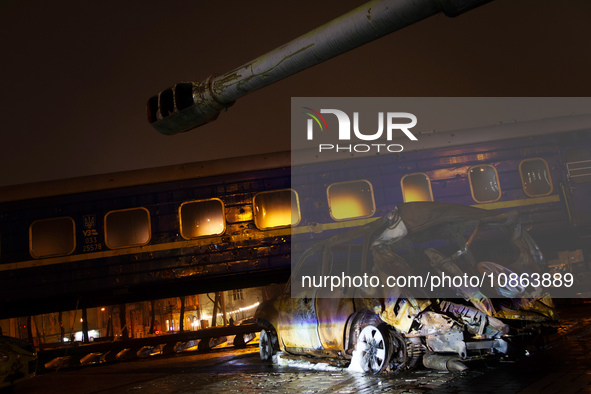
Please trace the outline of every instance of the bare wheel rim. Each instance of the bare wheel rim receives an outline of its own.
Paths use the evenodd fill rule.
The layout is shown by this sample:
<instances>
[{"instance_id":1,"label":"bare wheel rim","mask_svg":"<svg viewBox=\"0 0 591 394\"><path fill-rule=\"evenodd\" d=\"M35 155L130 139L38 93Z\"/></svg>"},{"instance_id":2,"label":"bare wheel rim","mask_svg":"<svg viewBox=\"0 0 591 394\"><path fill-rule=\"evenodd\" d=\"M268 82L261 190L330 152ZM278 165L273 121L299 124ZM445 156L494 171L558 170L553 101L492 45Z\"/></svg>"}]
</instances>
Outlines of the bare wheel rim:
<instances>
[{"instance_id":1,"label":"bare wheel rim","mask_svg":"<svg viewBox=\"0 0 591 394\"><path fill-rule=\"evenodd\" d=\"M369 372L376 374L384 370L388 362L387 358L388 354L388 345L387 340L382 332L377 327L371 326L366 326L361 332L358 338L356 349L360 354L360 366L365 372Z\"/></svg>"},{"instance_id":2,"label":"bare wheel rim","mask_svg":"<svg viewBox=\"0 0 591 394\"><path fill-rule=\"evenodd\" d=\"M267 361L271 359L273 354L273 345L271 339L271 337L267 331L263 329L260 334L259 341L259 350L260 356L263 361Z\"/></svg>"}]
</instances>

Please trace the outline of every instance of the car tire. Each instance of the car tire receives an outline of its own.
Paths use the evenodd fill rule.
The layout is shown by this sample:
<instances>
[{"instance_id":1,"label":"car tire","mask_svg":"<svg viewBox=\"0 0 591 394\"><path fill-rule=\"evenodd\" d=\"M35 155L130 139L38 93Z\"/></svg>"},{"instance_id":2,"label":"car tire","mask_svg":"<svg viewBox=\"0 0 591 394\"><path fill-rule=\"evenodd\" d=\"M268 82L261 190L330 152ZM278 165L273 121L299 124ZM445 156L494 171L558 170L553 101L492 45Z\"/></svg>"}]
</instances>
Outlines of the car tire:
<instances>
[{"instance_id":1,"label":"car tire","mask_svg":"<svg viewBox=\"0 0 591 394\"><path fill-rule=\"evenodd\" d=\"M361 369L367 373L377 374L385 370L389 365L390 358L392 353L392 343L389 331L385 325L374 326L369 324L363 328L360 333L357 341L355 351L359 352L358 362Z\"/></svg>"},{"instance_id":2,"label":"car tire","mask_svg":"<svg viewBox=\"0 0 591 394\"><path fill-rule=\"evenodd\" d=\"M260 333L259 342L259 352L261 360L265 362L272 362L273 356L277 351L277 337L276 333L272 330L262 329Z\"/></svg>"}]
</instances>

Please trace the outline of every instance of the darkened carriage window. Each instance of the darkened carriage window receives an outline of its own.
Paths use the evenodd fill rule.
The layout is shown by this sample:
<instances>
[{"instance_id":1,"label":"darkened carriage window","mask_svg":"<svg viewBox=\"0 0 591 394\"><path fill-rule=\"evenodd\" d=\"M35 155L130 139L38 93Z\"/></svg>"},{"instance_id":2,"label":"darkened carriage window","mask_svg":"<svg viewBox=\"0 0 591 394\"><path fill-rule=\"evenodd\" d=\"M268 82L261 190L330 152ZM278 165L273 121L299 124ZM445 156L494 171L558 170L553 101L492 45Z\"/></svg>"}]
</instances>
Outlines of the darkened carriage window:
<instances>
[{"instance_id":1,"label":"darkened carriage window","mask_svg":"<svg viewBox=\"0 0 591 394\"><path fill-rule=\"evenodd\" d=\"M112 211L106 214L105 219L105 239L107 247L112 249L133 246L139 246L147 244L150 240L151 236L150 218L148 210L144 208L133 208L122 210Z\"/></svg>"},{"instance_id":2,"label":"darkened carriage window","mask_svg":"<svg viewBox=\"0 0 591 394\"><path fill-rule=\"evenodd\" d=\"M405 175L401 180L402 193L404 202L425 201L433 201L433 197L430 179L426 173L414 173Z\"/></svg>"},{"instance_id":3,"label":"darkened carriage window","mask_svg":"<svg viewBox=\"0 0 591 394\"><path fill-rule=\"evenodd\" d=\"M375 212L375 205L372 185L366 180L355 181L336 183L330 185L327 190L327 195L330 213L334 220L339 220L368 217L372 216Z\"/></svg>"},{"instance_id":4,"label":"darkened carriage window","mask_svg":"<svg viewBox=\"0 0 591 394\"><path fill-rule=\"evenodd\" d=\"M491 165L480 165L469 168L469 179L472 195L474 200L479 203L492 202L498 200L501 196L501 192L499 184L498 174L495 167Z\"/></svg>"},{"instance_id":5,"label":"darkened carriage window","mask_svg":"<svg viewBox=\"0 0 591 394\"><path fill-rule=\"evenodd\" d=\"M224 206L222 201L218 199L205 200L186 202L182 204L179 209L181 236L186 239L191 239L205 236L220 235L225 231L225 227Z\"/></svg>"},{"instance_id":6,"label":"darkened carriage window","mask_svg":"<svg viewBox=\"0 0 591 394\"><path fill-rule=\"evenodd\" d=\"M32 223L29 229L29 235L30 253L32 257L37 258L66 255L70 254L74 251L76 246L75 237L75 224L73 219L69 217L38 220Z\"/></svg>"},{"instance_id":7,"label":"darkened carriage window","mask_svg":"<svg viewBox=\"0 0 591 394\"><path fill-rule=\"evenodd\" d=\"M528 159L521 161L519 168L524 191L529 197L544 196L550 194L553 188L549 169L546 161L538 158Z\"/></svg>"},{"instance_id":8,"label":"darkened carriage window","mask_svg":"<svg viewBox=\"0 0 591 394\"><path fill-rule=\"evenodd\" d=\"M300 220L300 216L299 201L296 192L290 189L265 192L257 193L253 200L255 225L260 229L266 229L289 226L294 226L298 224Z\"/></svg>"},{"instance_id":9,"label":"darkened carriage window","mask_svg":"<svg viewBox=\"0 0 591 394\"><path fill-rule=\"evenodd\" d=\"M585 148L576 148L572 149L569 149L566 153L568 175L570 179L577 183L582 183L591 182L591 152Z\"/></svg>"}]
</instances>

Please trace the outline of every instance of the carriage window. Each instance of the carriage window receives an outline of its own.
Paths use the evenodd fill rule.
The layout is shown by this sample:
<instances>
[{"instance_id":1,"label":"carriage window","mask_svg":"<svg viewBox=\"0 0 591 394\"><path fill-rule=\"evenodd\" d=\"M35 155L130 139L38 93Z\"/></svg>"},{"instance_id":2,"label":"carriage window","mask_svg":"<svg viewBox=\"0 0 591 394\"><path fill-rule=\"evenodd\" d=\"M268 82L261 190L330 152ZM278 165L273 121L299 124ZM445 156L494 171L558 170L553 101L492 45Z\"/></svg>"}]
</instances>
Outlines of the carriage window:
<instances>
[{"instance_id":1,"label":"carriage window","mask_svg":"<svg viewBox=\"0 0 591 394\"><path fill-rule=\"evenodd\" d=\"M591 152L585 148L576 148L572 149L569 149L566 153L568 175L571 180L577 183L582 183L591 182Z\"/></svg>"},{"instance_id":2,"label":"carriage window","mask_svg":"<svg viewBox=\"0 0 591 394\"><path fill-rule=\"evenodd\" d=\"M404 202L425 201L433 201L433 196L429 177L424 173L414 173L406 175L401 179L401 183Z\"/></svg>"},{"instance_id":3,"label":"carriage window","mask_svg":"<svg viewBox=\"0 0 591 394\"><path fill-rule=\"evenodd\" d=\"M149 212L144 208L134 208L124 210L112 211L106 214L105 219L105 237L106 245L110 248L120 248L132 246L139 246L147 244L150 240L151 234Z\"/></svg>"},{"instance_id":4,"label":"carriage window","mask_svg":"<svg viewBox=\"0 0 591 394\"><path fill-rule=\"evenodd\" d=\"M328 202L331 216L335 220L341 220L354 218L371 217L375 212L375 205L372 186L367 180L360 180L358 181L336 183L329 186L327 190Z\"/></svg>"},{"instance_id":5,"label":"carriage window","mask_svg":"<svg viewBox=\"0 0 591 394\"><path fill-rule=\"evenodd\" d=\"M495 167L491 165L478 165L480 166L475 166L469 169L469 179L472 195L474 200L479 203L492 202L497 200L501 197L501 193L497 171Z\"/></svg>"},{"instance_id":6,"label":"carriage window","mask_svg":"<svg viewBox=\"0 0 591 394\"><path fill-rule=\"evenodd\" d=\"M524 191L530 197L542 196L550 194L553 188L548 166L545 160L541 159L528 159L522 161L519 166L522 183Z\"/></svg>"},{"instance_id":7,"label":"carriage window","mask_svg":"<svg viewBox=\"0 0 591 394\"><path fill-rule=\"evenodd\" d=\"M294 226L298 224L300 220L300 216L299 203L297 195L294 190L289 189L258 193L253 200L255 225L260 229L266 229L289 226Z\"/></svg>"},{"instance_id":8,"label":"carriage window","mask_svg":"<svg viewBox=\"0 0 591 394\"><path fill-rule=\"evenodd\" d=\"M29 229L29 235L30 253L32 257L37 258L65 255L71 254L75 249L75 224L72 218L68 217L63 217L51 219L39 220L32 223Z\"/></svg>"},{"instance_id":9,"label":"carriage window","mask_svg":"<svg viewBox=\"0 0 591 394\"><path fill-rule=\"evenodd\" d=\"M184 239L189 239L213 235L221 235L225 230L224 206L222 201L218 199L205 200L188 202L181 204L179 211L181 235Z\"/></svg>"}]
</instances>

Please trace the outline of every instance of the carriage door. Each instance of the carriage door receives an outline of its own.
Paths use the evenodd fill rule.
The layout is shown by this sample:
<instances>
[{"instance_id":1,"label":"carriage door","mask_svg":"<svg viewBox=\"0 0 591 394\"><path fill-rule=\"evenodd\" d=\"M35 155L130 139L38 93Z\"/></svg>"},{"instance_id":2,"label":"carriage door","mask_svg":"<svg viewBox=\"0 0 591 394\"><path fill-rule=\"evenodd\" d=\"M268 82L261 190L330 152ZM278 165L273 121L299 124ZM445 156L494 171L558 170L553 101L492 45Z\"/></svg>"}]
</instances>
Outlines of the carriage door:
<instances>
[{"instance_id":1,"label":"carriage door","mask_svg":"<svg viewBox=\"0 0 591 394\"><path fill-rule=\"evenodd\" d=\"M567 176L567 183L565 193L568 197L569 209L569 214L573 225L578 231L589 234L591 227L591 152L588 147L572 146L563 151L566 166Z\"/></svg>"}]
</instances>

